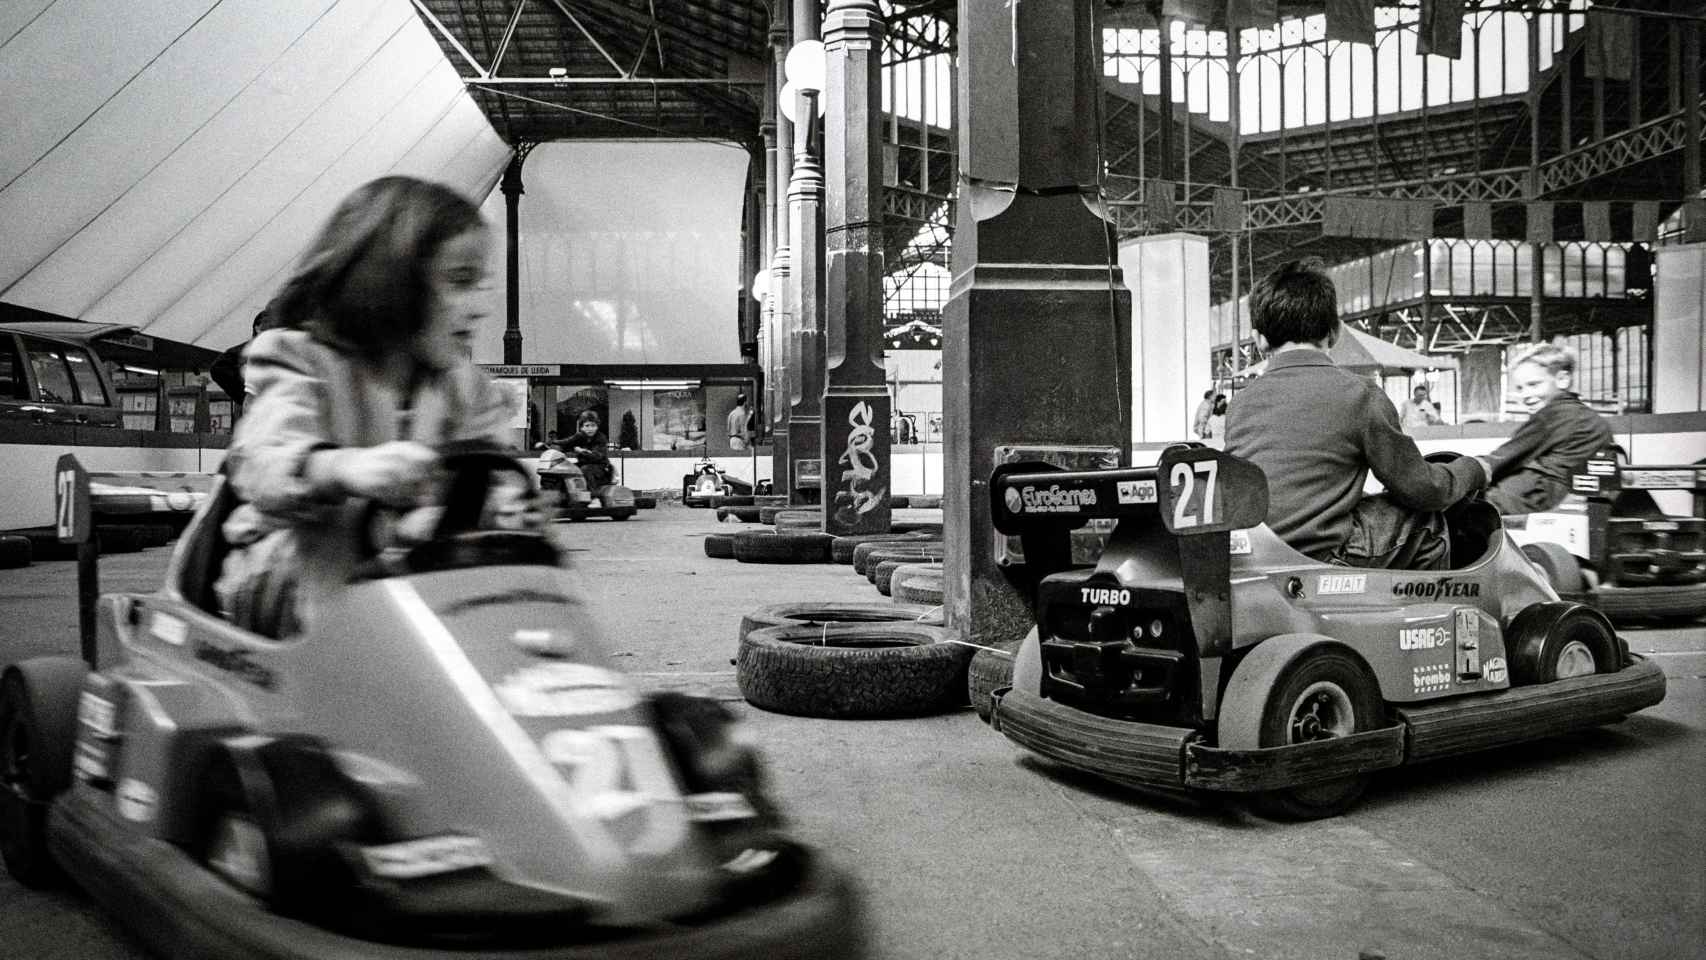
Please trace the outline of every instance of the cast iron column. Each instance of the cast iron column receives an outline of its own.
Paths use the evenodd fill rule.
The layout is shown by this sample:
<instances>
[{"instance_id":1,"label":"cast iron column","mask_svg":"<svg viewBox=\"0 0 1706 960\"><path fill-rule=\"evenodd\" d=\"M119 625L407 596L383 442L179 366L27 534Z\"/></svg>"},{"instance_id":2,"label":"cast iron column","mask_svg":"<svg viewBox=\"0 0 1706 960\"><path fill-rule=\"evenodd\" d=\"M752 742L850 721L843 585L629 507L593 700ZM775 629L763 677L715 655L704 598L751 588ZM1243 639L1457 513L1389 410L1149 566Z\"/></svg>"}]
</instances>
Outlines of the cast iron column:
<instances>
[{"instance_id":1,"label":"cast iron column","mask_svg":"<svg viewBox=\"0 0 1706 960\"><path fill-rule=\"evenodd\" d=\"M523 338L519 324L519 274L518 217L519 199L524 192L521 174L522 167L531 145L518 145L502 176L500 188L505 198L506 216L505 232L506 238L506 327L503 338L503 354L505 364L521 364Z\"/></svg>"},{"instance_id":2,"label":"cast iron column","mask_svg":"<svg viewBox=\"0 0 1706 960\"><path fill-rule=\"evenodd\" d=\"M795 333L789 375L790 398L788 495L791 506L820 503L823 466L819 457L824 354L823 323L823 176L816 120L816 93L796 93L793 167L788 194L789 203L790 287ZM792 28L793 44L817 38L819 29L817 0L794 0Z\"/></svg>"},{"instance_id":3,"label":"cast iron column","mask_svg":"<svg viewBox=\"0 0 1706 960\"><path fill-rule=\"evenodd\" d=\"M772 452L772 477L775 494L789 494L792 473L789 452L789 422L791 403L787 385L793 363L792 302L790 278L789 217L787 194L791 179L793 126L781 109L780 91L785 79L785 60L790 41L788 0L775 0L769 36L773 56L771 86L775 92L773 110L777 142L775 187L776 205L769 291L767 305L772 313L771 345L773 360L772 383L774 402L771 412Z\"/></svg>"},{"instance_id":4,"label":"cast iron column","mask_svg":"<svg viewBox=\"0 0 1706 960\"><path fill-rule=\"evenodd\" d=\"M990 513L988 477L999 459L1045 457L1082 467L1119 466L1130 459L1131 302L1117 267L1113 227L1098 214L1096 130L1100 36L1091 11L1101 5L1063 0L959 0L960 60L957 89L960 171L953 253L953 284L944 319L944 451L945 601L948 628L955 637L983 644L1020 638L1032 627L1032 588L1022 567L1009 566L1005 539L998 558Z\"/></svg>"},{"instance_id":5,"label":"cast iron column","mask_svg":"<svg viewBox=\"0 0 1706 960\"><path fill-rule=\"evenodd\" d=\"M760 134L764 143L765 182L762 236L758 269L764 272L765 297L761 300L759 342L762 354L761 363L765 378L763 390L755 393L754 402L758 407L755 425L754 446L768 441L772 413L776 408L777 358L774 333L776 319L774 309L775 281L770 277L777 241L775 224L778 204L776 114L774 83L768 81L764 87L760 115Z\"/></svg>"},{"instance_id":6,"label":"cast iron column","mask_svg":"<svg viewBox=\"0 0 1706 960\"><path fill-rule=\"evenodd\" d=\"M880 163L881 84L880 67L884 25L878 0L829 0L824 26L827 107L824 146L826 193L825 226L826 294L826 385L822 402L821 461L824 466L824 531L838 535L888 532L890 524L890 405L882 356L882 185Z\"/></svg>"}]
</instances>

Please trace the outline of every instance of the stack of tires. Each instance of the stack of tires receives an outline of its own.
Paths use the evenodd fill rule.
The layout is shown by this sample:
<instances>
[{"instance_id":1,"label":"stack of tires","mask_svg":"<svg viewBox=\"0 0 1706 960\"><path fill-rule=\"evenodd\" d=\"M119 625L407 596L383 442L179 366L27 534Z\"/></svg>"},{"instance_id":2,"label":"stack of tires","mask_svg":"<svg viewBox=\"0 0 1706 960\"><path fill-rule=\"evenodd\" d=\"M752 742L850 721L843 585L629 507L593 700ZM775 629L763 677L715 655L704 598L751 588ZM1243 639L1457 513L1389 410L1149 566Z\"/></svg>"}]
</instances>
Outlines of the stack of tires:
<instances>
[{"instance_id":1,"label":"stack of tires","mask_svg":"<svg viewBox=\"0 0 1706 960\"><path fill-rule=\"evenodd\" d=\"M970 648L947 641L938 617L928 608L882 603L804 602L763 607L742 618L735 676L743 696L756 707L781 713L824 718L881 718L925 715L965 704Z\"/></svg>"}]
</instances>

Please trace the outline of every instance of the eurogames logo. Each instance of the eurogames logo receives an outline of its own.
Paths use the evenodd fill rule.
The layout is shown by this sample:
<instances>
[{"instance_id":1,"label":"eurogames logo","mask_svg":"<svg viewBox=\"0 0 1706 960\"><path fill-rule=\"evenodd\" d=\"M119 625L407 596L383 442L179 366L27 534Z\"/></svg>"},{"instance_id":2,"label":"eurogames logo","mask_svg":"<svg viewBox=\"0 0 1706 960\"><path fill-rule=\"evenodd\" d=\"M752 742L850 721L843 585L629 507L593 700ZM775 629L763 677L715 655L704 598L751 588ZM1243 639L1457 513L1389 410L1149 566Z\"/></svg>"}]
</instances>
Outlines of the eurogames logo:
<instances>
[{"instance_id":1,"label":"eurogames logo","mask_svg":"<svg viewBox=\"0 0 1706 960\"><path fill-rule=\"evenodd\" d=\"M1096 506L1098 502L1095 490L1083 489L1063 489L1057 484L1044 489L1029 485L1019 488L1007 487L1003 497L1007 510L1016 513L1078 513L1083 506Z\"/></svg>"}]
</instances>

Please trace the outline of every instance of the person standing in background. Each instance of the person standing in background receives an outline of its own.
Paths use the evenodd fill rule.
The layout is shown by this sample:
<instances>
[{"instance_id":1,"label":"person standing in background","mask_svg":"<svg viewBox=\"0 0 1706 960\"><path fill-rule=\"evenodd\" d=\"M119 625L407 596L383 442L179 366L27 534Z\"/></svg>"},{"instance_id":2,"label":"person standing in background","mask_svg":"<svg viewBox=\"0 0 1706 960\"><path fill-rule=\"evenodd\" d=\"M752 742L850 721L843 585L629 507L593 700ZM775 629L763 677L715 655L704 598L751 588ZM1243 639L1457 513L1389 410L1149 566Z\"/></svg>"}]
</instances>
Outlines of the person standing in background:
<instances>
[{"instance_id":1,"label":"person standing in background","mask_svg":"<svg viewBox=\"0 0 1706 960\"><path fill-rule=\"evenodd\" d=\"M209 376L226 394L232 402L232 421L240 416L247 397L245 380L243 372L243 353L255 336L277 325L274 319L269 305L256 314L253 320L251 338L229 348L220 354L209 367Z\"/></svg>"},{"instance_id":2,"label":"person standing in background","mask_svg":"<svg viewBox=\"0 0 1706 960\"><path fill-rule=\"evenodd\" d=\"M1193 418L1192 431L1195 437L1200 440L1208 439L1209 422L1213 412L1215 391L1211 389L1204 392L1202 401L1197 407Z\"/></svg>"},{"instance_id":3,"label":"person standing in background","mask_svg":"<svg viewBox=\"0 0 1706 960\"><path fill-rule=\"evenodd\" d=\"M736 405L729 413L726 420L727 435L730 449L738 451L747 449L750 439L748 432L751 411L747 408L747 394L739 393L736 399Z\"/></svg>"},{"instance_id":4,"label":"person standing in background","mask_svg":"<svg viewBox=\"0 0 1706 960\"><path fill-rule=\"evenodd\" d=\"M1403 405L1400 411L1400 426L1406 433L1417 427L1440 424L1444 421L1429 398L1428 386L1419 384L1413 389L1411 399Z\"/></svg>"}]
</instances>

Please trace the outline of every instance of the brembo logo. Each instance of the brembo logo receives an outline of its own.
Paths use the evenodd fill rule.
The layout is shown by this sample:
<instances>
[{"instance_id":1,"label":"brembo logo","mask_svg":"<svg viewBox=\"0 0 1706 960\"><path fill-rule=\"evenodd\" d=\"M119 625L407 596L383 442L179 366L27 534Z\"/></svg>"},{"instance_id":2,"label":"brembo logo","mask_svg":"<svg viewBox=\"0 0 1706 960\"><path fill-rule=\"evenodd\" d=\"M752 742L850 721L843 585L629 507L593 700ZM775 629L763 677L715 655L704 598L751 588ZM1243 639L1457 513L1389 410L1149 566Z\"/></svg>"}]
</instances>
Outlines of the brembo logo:
<instances>
[{"instance_id":1,"label":"brembo logo","mask_svg":"<svg viewBox=\"0 0 1706 960\"><path fill-rule=\"evenodd\" d=\"M1023 513L1077 512L1083 507L1096 505L1098 501L1094 490L1084 489L1061 489L1059 485L1052 485L1044 490L1028 485L1018 490ZM1011 507L1011 498L1007 501Z\"/></svg>"},{"instance_id":2,"label":"brembo logo","mask_svg":"<svg viewBox=\"0 0 1706 960\"><path fill-rule=\"evenodd\" d=\"M1091 605L1109 605L1126 606L1131 602L1131 592L1126 589L1104 588L1080 588L1081 602Z\"/></svg>"},{"instance_id":3,"label":"brembo logo","mask_svg":"<svg viewBox=\"0 0 1706 960\"><path fill-rule=\"evenodd\" d=\"M1392 592L1394 596L1418 599L1428 599L1462 597L1480 597L1480 583L1457 581L1451 578L1439 578L1431 581L1395 582Z\"/></svg>"}]
</instances>

